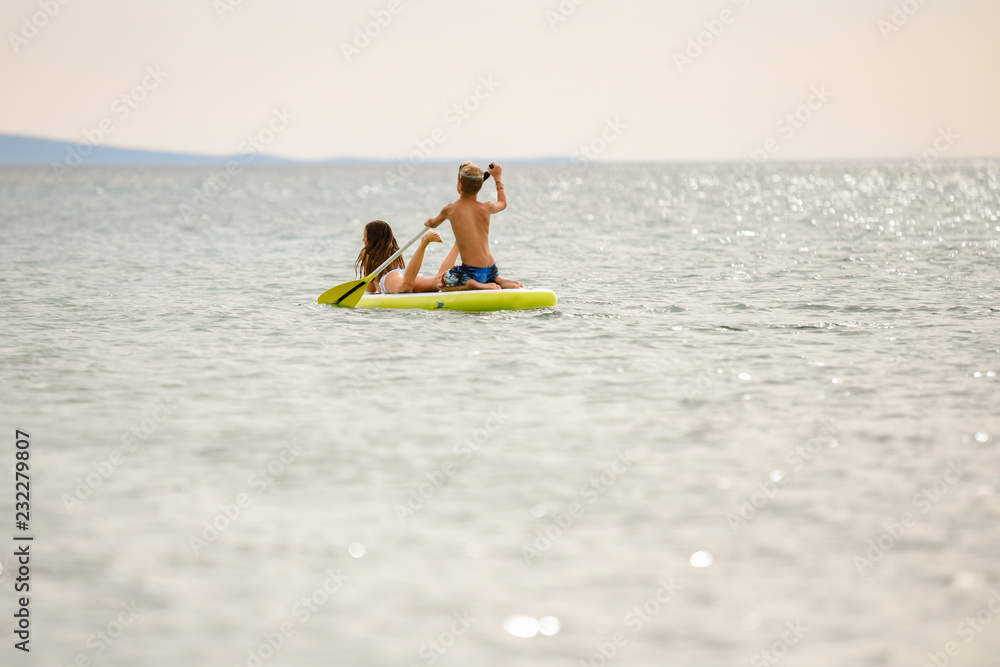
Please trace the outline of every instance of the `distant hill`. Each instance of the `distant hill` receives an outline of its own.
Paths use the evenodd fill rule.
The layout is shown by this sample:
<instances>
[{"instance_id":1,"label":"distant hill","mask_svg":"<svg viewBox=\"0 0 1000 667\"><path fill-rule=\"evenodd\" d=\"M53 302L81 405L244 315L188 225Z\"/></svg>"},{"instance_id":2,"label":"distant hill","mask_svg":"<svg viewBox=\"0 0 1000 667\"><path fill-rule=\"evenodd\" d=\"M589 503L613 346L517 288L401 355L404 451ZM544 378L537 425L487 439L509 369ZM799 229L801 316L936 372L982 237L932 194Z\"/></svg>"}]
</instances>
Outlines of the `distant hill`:
<instances>
[{"instance_id":1,"label":"distant hill","mask_svg":"<svg viewBox=\"0 0 1000 667\"><path fill-rule=\"evenodd\" d=\"M248 155L213 156L97 146L25 136L0 134L0 166L48 166L61 163L68 167L85 166L121 166L222 165L231 160L248 163ZM318 161L303 161L260 155L253 157L253 164L268 165L388 165L397 164L400 160L369 158L337 158ZM553 163L570 162L569 158L554 157L511 162ZM429 159L424 164L451 164L456 160Z\"/></svg>"},{"instance_id":2,"label":"distant hill","mask_svg":"<svg viewBox=\"0 0 1000 667\"><path fill-rule=\"evenodd\" d=\"M88 165L101 166L184 165L221 165L234 158L246 163L248 156L212 156L118 148L76 143L22 136L0 134L0 165L14 166L47 165L61 163L70 166ZM296 161L260 155L256 155L253 162L259 164L292 164Z\"/></svg>"}]
</instances>

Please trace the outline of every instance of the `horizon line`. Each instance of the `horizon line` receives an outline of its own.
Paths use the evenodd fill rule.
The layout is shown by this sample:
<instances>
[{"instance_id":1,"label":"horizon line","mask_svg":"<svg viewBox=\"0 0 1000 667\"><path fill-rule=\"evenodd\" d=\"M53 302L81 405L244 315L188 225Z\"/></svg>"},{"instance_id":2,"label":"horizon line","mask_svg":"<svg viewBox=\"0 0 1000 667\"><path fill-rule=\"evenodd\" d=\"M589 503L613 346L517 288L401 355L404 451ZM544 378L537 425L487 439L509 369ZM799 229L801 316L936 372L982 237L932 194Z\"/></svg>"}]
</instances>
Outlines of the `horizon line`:
<instances>
[{"instance_id":1,"label":"horizon line","mask_svg":"<svg viewBox=\"0 0 1000 667\"><path fill-rule=\"evenodd\" d=\"M424 166L448 165L463 158L429 158L417 163L407 159L366 156L344 156L310 159L299 158L267 153L248 153L228 154L194 153L148 148L132 148L112 145L92 144L86 141L77 142L30 135L0 132L0 139L12 139L56 145L68 149L78 146L88 146L94 151L117 153L135 153L174 159L190 158L197 161L218 162L239 161L245 166L334 166L341 162L362 165L398 164L414 168ZM504 161L514 163L537 163L542 162L568 164L583 167L593 164L612 165L673 164L680 165L714 165L741 164L755 161L749 158L713 159L684 158L662 159L589 160L566 155L533 157L503 157ZM770 158L753 166L760 167L770 164L824 164L850 162L917 162L927 159L920 155L902 156L858 157ZM118 162L114 164L81 164L75 167L160 166L210 166L194 164L186 165L182 163L167 164ZM952 157L941 154L933 162L999 160L1000 155L993 156L987 155ZM0 167L27 167L50 166L59 163L39 160L20 162L7 162L0 154ZM267 164L251 165L245 163L262 158Z\"/></svg>"}]
</instances>

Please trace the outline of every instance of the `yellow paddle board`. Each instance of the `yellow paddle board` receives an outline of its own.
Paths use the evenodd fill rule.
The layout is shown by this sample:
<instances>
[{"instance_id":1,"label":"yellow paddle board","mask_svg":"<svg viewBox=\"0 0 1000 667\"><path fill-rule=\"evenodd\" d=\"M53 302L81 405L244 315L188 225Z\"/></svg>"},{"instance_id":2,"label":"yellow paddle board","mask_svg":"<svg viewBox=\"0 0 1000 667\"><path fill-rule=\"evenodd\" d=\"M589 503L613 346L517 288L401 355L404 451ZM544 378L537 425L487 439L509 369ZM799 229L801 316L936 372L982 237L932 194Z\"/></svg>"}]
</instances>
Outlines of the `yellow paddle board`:
<instances>
[{"instance_id":1,"label":"yellow paddle board","mask_svg":"<svg viewBox=\"0 0 1000 667\"><path fill-rule=\"evenodd\" d=\"M445 310L475 312L528 309L552 307L557 305L557 296L551 290L519 289L508 290L479 290L401 294L365 294L356 306L363 308L383 308Z\"/></svg>"}]
</instances>

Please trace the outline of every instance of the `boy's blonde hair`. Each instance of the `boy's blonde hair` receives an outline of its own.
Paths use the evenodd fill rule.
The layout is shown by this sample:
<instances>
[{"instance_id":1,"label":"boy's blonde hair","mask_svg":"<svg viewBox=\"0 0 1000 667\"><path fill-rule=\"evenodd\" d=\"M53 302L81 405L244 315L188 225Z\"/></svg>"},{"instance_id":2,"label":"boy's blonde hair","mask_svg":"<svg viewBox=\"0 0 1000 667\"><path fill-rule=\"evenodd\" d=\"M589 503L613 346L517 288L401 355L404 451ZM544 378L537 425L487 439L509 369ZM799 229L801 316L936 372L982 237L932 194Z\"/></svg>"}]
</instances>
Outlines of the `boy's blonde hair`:
<instances>
[{"instance_id":1,"label":"boy's blonde hair","mask_svg":"<svg viewBox=\"0 0 1000 667\"><path fill-rule=\"evenodd\" d=\"M485 173L482 169L470 162L466 162L459 168L459 177L462 187L464 193L470 195L477 195L481 189L485 181Z\"/></svg>"}]
</instances>

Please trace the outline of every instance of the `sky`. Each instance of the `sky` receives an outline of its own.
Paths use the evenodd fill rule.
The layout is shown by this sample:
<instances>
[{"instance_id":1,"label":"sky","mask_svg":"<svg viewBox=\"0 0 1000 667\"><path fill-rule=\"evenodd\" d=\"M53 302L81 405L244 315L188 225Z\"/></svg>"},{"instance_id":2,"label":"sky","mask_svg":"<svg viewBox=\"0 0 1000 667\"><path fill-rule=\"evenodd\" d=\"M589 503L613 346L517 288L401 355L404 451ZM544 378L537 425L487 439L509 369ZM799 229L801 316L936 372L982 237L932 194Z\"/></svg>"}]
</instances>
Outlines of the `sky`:
<instances>
[{"instance_id":1,"label":"sky","mask_svg":"<svg viewBox=\"0 0 1000 667\"><path fill-rule=\"evenodd\" d=\"M495 2L411 0L5 0L0 7L0 92L0 132L120 147L222 155L253 151L301 159L359 157L409 161L522 159L564 156L605 162L791 160L919 157L930 151L949 158L1000 156L1000 2L989 0L510 0Z\"/></svg>"}]
</instances>

